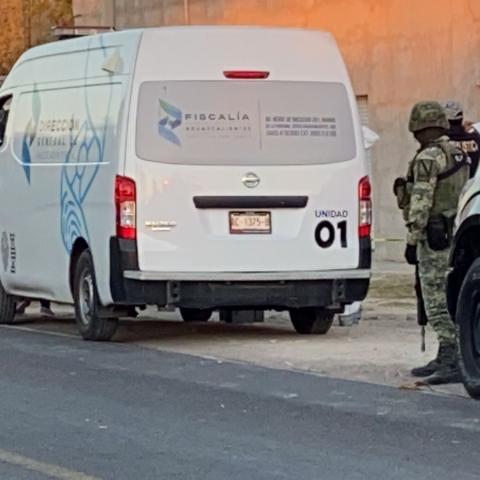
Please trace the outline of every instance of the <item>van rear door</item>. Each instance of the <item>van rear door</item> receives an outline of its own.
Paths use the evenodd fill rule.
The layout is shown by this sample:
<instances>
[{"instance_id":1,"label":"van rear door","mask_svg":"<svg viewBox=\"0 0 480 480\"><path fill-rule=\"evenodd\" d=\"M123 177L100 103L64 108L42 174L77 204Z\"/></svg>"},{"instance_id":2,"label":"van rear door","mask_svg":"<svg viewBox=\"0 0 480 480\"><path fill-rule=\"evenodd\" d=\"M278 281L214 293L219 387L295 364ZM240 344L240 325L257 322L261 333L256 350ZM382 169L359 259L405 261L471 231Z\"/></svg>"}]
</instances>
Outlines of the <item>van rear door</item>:
<instances>
[{"instance_id":1,"label":"van rear door","mask_svg":"<svg viewBox=\"0 0 480 480\"><path fill-rule=\"evenodd\" d=\"M331 270L358 268L359 258L359 182L366 173L363 152L358 150L351 102L345 84L332 82L237 80L188 81L151 81L142 83L139 88L135 140L136 159L135 176L137 187L137 238L140 270L163 272L261 272Z\"/></svg>"}]
</instances>

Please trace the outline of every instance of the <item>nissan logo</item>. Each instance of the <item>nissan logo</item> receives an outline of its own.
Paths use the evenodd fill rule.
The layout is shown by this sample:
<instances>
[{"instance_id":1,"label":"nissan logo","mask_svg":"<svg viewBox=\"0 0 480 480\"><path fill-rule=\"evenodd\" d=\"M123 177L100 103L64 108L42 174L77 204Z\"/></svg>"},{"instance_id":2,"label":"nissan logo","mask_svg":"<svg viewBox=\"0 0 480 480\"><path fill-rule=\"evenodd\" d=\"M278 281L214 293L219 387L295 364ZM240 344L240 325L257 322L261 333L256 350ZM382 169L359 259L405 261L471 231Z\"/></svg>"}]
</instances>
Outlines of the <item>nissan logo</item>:
<instances>
[{"instance_id":1,"label":"nissan logo","mask_svg":"<svg viewBox=\"0 0 480 480\"><path fill-rule=\"evenodd\" d=\"M253 188L257 187L260 183L260 179L255 173L251 172L248 172L242 179L242 183L248 188Z\"/></svg>"}]
</instances>

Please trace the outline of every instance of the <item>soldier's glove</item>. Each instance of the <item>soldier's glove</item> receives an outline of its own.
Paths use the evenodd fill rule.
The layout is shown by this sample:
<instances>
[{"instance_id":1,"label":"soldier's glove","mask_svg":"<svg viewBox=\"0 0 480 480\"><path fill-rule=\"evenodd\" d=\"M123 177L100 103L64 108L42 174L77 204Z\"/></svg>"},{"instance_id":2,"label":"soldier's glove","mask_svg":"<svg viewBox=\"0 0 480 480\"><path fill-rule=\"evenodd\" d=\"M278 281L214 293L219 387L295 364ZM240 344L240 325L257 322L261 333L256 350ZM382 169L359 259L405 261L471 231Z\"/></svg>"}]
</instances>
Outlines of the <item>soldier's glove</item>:
<instances>
[{"instance_id":1,"label":"soldier's glove","mask_svg":"<svg viewBox=\"0 0 480 480\"><path fill-rule=\"evenodd\" d=\"M400 192L405 191L407 182L405 178L403 177L399 177L395 179L393 186L393 193L397 198Z\"/></svg>"},{"instance_id":2,"label":"soldier's glove","mask_svg":"<svg viewBox=\"0 0 480 480\"><path fill-rule=\"evenodd\" d=\"M416 265L418 264L417 253L417 247L418 246L414 245L407 244L405 252L405 258L408 264L411 265Z\"/></svg>"}]
</instances>

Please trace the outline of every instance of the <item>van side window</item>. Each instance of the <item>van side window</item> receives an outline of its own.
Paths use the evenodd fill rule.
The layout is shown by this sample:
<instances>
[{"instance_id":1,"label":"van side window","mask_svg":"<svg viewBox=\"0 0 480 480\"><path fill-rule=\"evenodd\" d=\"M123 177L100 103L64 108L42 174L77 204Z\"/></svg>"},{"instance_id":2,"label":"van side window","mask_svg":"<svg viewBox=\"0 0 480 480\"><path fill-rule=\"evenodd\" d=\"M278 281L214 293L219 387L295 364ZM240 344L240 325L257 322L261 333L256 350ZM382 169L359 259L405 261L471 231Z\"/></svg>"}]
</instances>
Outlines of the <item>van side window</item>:
<instances>
[{"instance_id":1,"label":"van side window","mask_svg":"<svg viewBox=\"0 0 480 480\"><path fill-rule=\"evenodd\" d=\"M0 99L0 147L3 146L6 140L5 136L7 124L9 116L10 109L12 98L12 96L8 96Z\"/></svg>"}]
</instances>

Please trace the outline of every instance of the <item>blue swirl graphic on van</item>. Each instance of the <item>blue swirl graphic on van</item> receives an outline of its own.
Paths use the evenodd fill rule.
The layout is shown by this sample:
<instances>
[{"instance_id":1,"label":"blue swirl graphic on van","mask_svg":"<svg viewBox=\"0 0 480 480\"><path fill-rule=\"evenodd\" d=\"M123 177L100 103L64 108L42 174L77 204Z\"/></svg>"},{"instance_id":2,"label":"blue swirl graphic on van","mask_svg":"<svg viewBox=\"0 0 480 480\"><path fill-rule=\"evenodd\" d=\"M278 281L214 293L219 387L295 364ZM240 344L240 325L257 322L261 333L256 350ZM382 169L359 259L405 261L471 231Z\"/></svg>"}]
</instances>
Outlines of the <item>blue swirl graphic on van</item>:
<instances>
[{"instance_id":1,"label":"blue swirl graphic on van","mask_svg":"<svg viewBox=\"0 0 480 480\"><path fill-rule=\"evenodd\" d=\"M70 149L66 157L61 173L60 198L61 207L60 218L62 239L67 253L71 252L74 242L81 237L90 245L90 239L84 207L85 202L104 159L105 148L109 122L109 117L113 94L113 83L105 84L109 92L103 121L100 126L95 125L91 112L91 108L98 112L99 104L95 105L95 99L90 97L90 90L96 86L91 87L85 83L84 87L86 119L82 124L76 136L71 138ZM90 52L88 53L85 70L85 79L87 79ZM103 39L100 35L100 42L105 58L106 52L103 43Z\"/></svg>"},{"instance_id":2,"label":"blue swirl graphic on van","mask_svg":"<svg viewBox=\"0 0 480 480\"><path fill-rule=\"evenodd\" d=\"M158 131L160 136L170 142L178 146L182 145L179 138L174 131L177 128L182 125L182 114L181 110L174 106L160 99L159 98L160 113L161 117L158 126Z\"/></svg>"},{"instance_id":3,"label":"blue swirl graphic on van","mask_svg":"<svg viewBox=\"0 0 480 480\"><path fill-rule=\"evenodd\" d=\"M71 252L72 246L77 238L82 237L89 243L89 234L83 206L88 193L98 172L103 155L100 140L93 129L89 128L88 122L84 122L75 138L71 142L72 147L68 153L61 174L61 231L63 242L67 252ZM92 163L91 167L87 163Z\"/></svg>"},{"instance_id":4,"label":"blue swirl graphic on van","mask_svg":"<svg viewBox=\"0 0 480 480\"><path fill-rule=\"evenodd\" d=\"M22 166L28 182L30 185L31 181L31 165L32 161L31 154L31 148L37 135L38 128L41 110L41 104L40 95L35 84L32 96L32 117L26 127L22 142L21 158L22 162Z\"/></svg>"}]
</instances>

